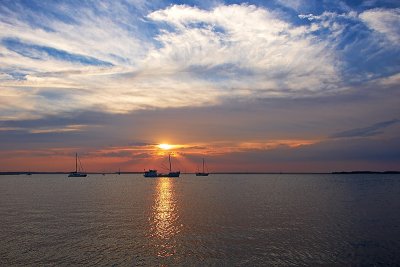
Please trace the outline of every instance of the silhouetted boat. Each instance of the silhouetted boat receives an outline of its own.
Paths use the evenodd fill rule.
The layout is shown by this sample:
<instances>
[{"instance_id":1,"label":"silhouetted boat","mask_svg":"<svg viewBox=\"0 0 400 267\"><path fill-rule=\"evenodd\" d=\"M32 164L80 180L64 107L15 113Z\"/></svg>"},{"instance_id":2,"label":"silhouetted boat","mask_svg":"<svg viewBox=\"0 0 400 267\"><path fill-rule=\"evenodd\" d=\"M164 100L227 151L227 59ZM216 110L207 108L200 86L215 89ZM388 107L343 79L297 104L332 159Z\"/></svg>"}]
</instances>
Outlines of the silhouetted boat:
<instances>
[{"instance_id":1,"label":"silhouetted boat","mask_svg":"<svg viewBox=\"0 0 400 267\"><path fill-rule=\"evenodd\" d=\"M202 165L203 169L202 167L202 172L196 172L196 176L207 176L210 174L207 172L205 172L205 167L204 169L205 164L204 157L202 161Z\"/></svg>"},{"instance_id":2,"label":"silhouetted boat","mask_svg":"<svg viewBox=\"0 0 400 267\"><path fill-rule=\"evenodd\" d=\"M76 164L75 172L71 172L68 176L69 177L86 177L87 175L86 173L82 172L78 172L78 156L76 152L76 158L75 156L76 162L75 166ZM83 169L81 164L80 161L79 161L81 169Z\"/></svg>"},{"instance_id":3,"label":"silhouetted boat","mask_svg":"<svg viewBox=\"0 0 400 267\"><path fill-rule=\"evenodd\" d=\"M144 177L158 177L157 170L155 170L149 169L149 171L145 171L144 173Z\"/></svg>"},{"instance_id":4,"label":"silhouetted boat","mask_svg":"<svg viewBox=\"0 0 400 267\"><path fill-rule=\"evenodd\" d=\"M151 169L148 170L150 171L145 171L144 173L144 177L179 177L180 175L180 171L173 172L172 170L172 166L170 154L169 153L169 158L168 156L169 162L169 173L158 173L157 170Z\"/></svg>"}]
</instances>

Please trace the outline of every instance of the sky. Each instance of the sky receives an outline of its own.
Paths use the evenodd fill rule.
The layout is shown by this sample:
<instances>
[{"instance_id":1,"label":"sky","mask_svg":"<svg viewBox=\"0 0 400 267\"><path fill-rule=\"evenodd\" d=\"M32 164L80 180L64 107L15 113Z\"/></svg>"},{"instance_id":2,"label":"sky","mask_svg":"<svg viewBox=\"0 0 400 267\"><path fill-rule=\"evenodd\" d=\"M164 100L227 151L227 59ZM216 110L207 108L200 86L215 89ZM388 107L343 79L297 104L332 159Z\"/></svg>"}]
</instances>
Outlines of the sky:
<instances>
[{"instance_id":1,"label":"sky","mask_svg":"<svg viewBox=\"0 0 400 267\"><path fill-rule=\"evenodd\" d=\"M86 172L141 171L150 168L165 169L167 154L172 154L174 168L187 172L195 172L204 157L210 172L320 172L362 170L400 170L400 3L396 0L366 0L348 1L308 0L234 1L155 1L133 0L109 1L34 1L1 0L0 5L0 171L70 171L74 169L74 153L78 152ZM170 144L167 150L158 144Z\"/></svg>"}]
</instances>

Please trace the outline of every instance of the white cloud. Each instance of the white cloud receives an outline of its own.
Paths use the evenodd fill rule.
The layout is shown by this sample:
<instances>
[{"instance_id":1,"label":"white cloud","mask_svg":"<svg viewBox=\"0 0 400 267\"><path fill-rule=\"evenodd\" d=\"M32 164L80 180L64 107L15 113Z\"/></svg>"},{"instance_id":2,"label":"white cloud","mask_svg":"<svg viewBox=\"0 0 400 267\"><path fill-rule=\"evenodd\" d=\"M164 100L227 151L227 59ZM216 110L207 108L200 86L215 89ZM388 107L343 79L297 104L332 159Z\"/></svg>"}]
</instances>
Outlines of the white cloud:
<instances>
[{"instance_id":1,"label":"white cloud","mask_svg":"<svg viewBox=\"0 0 400 267\"><path fill-rule=\"evenodd\" d=\"M129 22L125 18L130 15L118 3L114 3L112 8L113 12L109 12L101 15L95 13L92 9L84 8L78 10L62 5L59 7L65 15L75 19L77 22L66 22L42 15L39 13L34 13L22 8L16 12L8 11L7 17L0 21L0 38L14 38L26 43L55 48L73 54L77 54L91 57L112 63L116 65L134 65L134 60L146 53L146 50L149 45L142 45L144 40L138 37L139 30L135 28L135 24L139 19L132 17L130 23L133 23L133 29L129 30L123 27L123 24ZM21 20L20 13L26 13L34 19L36 25L32 25L30 21L25 21ZM122 15L116 20L114 12ZM106 4L99 2L99 6ZM107 6L102 8L107 11ZM43 26L38 28L37 24Z\"/></svg>"},{"instance_id":2,"label":"white cloud","mask_svg":"<svg viewBox=\"0 0 400 267\"><path fill-rule=\"evenodd\" d=\"M300 92L306 90L316 91L328 89L337 79L337 74L335 58L327 43L310 36L308 27L296 27L279 18L276 14L265 9L247 5L218 6L209 11L187 6L173 6L169 8L151 13L148 17L154 21L163 22L173 26L172 30L162 32L158 37L158 41L162 44L162 48L150 51L147 61L151 65L163 66L168 65L172 68L181 70L194 66L200 66L206 68L213 68L217 66L235 66L237 70L224 84L233 87L257 89L266 92L270 90L275 92L284 89ZM242 75L246 71L251 75Z\"/></svg>"},{"instance_id":3,"label":"white cloud","mask_svg":"<svg viewBox=\"0 0 400 267\"><path fill-rule=\"evenodd\" d=\"M301 19L306 19L311 22L313 22L311 26L311 30L314 31L319 30L323 28L326 28L330 30L330 38L333 39L341 34L344 29L346 28L348 20L357 20L357 14L354 10L346 13L338 13L334 12L324 11L321 15L307 14L301 14L297 16ZM346 23L342 22L346 20Z\"/></svg>"},{"instance_id":4,"label":"white cloud","mask_svg":"<svg viewBox=\"0 0 400 267\"><path fill-rule=\"evenodd\" d=\"M377 8L375 9L367 10L359 15L360 19L371 29L383 35L390 41L394 44L398 46L400 42L400 8L392 9L385 9Z\"/></svg>"},{"instance_id":5,"label":"white cloud","mask_svg":"<svg viewBox=\"0 0 400 267\"><path fill-rule=\"evenodd\" d=\"M112 63L114 66L89 66L81 63L53 57L45 53L29 58L0 45L2 68L22 73L26 80L16 80L4 75L0 76L0 85L1 119L35 117L78 109L101 110L114 113L124 113L139 109L213 105L228 97L244 97L248 98L298 96L321 94L335 90L340 82L337 59L329 40L322 40L313 35L314 26L295 26L280 18L277 14L266 9L250 5L220 5L208 10L182 5L175 5L150 13L141 23L147 20L160 29L167 25L154 39L145 38L138 26L140 19L116 4L112 12L106 6L101 16L88 9L83 9L74 15L74 23L55 20L34 13L30 14L40 25L46 25L47 29L31 25L10 11L6 20L0 20L0 38L14 38L24 43L50 47L72 54L85 56ZM73 10L62 6L66 13L72 16ZM54 97L47 97L49 90ZM118 22L114 17L118 14Z\"/></svg>"}]
</instances>

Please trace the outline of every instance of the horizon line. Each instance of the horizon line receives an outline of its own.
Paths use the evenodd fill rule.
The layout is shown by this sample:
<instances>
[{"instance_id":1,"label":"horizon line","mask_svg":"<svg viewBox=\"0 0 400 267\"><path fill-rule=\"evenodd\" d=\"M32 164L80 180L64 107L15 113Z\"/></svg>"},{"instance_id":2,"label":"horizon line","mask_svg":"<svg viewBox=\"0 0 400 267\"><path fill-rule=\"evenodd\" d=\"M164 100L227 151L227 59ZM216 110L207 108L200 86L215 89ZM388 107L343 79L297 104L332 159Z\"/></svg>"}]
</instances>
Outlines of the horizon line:
<instances>
[{"instance_id":1,"label":"horizon line","mask_svg":"<svg viewBox=\"0 0 400 267\"><path fill-rule=\"evenodd\" d=\"M209 172L209 174L400 174L399 170L372 171L366 170L358 170L356 171L343 171L321 172ZM44 174L68 174L72 172L58 171L2 171L0 175L9 175ZM145 172L131 171L124 172L84 172L87 174L142 174ZM182 174L194 174L197 172L182 172Z\"/></svg>"}]
</instances>

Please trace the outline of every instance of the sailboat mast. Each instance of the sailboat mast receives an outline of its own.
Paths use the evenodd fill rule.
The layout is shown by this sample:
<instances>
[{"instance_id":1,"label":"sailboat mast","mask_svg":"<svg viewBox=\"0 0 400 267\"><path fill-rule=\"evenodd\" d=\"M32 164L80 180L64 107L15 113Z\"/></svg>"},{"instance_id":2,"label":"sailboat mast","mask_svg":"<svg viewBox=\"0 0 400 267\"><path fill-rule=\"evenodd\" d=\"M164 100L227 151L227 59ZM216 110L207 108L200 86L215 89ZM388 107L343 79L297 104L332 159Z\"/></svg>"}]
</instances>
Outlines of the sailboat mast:
<instances>
[{"instance_id":1,"label":"sailboat mast","mask_svg":"<svg viewBox=\"0 0 400 267\"><path fill-rule=\"evenodd\" d=\"M170 173L172 171L171 168L172 170L171 165L171 156L170 158L171 154L169 154L169 169Z\"/></svg>"},{"instance_id":2,"label":"sailboat mast","mask_svg":"<svg viewBox=\"0 0 400 267\"><path fill-rule=\"evenodd\" d=\"M77 152L76 155L76 168L75 172L77 173Z\"/></svg>"},{"instance_id":3,"label":"sailboat mast","mask_svg":"<svg viewBox=\"0 0 400 267\"><path fill-rule=\"evenodd\" d=\"M203 174L204 172L204 157L203 159Z\"/></svg>"}]
</instances>

